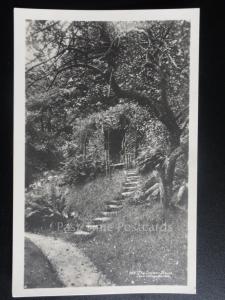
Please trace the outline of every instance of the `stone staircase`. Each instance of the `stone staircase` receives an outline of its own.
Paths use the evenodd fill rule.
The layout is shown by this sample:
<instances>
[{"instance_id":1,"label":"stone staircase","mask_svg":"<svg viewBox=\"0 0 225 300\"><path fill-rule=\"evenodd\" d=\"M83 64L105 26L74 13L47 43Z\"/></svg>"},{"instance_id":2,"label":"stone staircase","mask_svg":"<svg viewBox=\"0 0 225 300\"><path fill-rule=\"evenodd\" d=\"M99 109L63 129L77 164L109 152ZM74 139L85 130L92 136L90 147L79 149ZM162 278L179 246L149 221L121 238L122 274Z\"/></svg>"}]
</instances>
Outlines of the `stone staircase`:
<instances>
[{"instance_id":1,"label":"stone staircase","mask_svg":"<svg viewBox=\"0 0 225 300\"><path fill-rule=\"evenodd\" d=\"M77 230L74 234L75 238L78 240L85 240L94 236L98 231L101 225L103 225L111 222L114 216L115 217L122 210L127 199L128 200L134 194L138 187L140 183L140 176L137 169L131 169L125 171L126 179L124 183L123 182L123 187L121 193L121 198L117 200L113 200L109 201L107 199L104 203L104 209L94 218L90 224L86 224L83 229L84 230Z\"/></svg>"}]
</instances>

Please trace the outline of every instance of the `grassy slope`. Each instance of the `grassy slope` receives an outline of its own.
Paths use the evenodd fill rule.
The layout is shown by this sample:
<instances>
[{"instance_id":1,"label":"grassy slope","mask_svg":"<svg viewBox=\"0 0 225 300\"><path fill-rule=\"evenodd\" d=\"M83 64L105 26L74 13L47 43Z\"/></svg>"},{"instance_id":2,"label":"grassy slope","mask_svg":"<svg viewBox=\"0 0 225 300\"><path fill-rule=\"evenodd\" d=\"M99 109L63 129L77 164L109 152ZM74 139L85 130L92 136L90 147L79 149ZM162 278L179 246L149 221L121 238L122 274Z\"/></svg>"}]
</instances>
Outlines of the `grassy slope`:
<instances>
[{"instance_id":1,"label":"grassy slope","mask_svg":"<svg viewBox=\"0 0 225 300\"><path fill-rule=\"evenodd\" d=\"M24 284L26 288L51 288L62 287L63 285L57 277L57 275L55 271L48 260L43 254L39 248L30 241L31 240L26 239L25 242L25 269Z\"/></svg>"},{"instance_id":2,"label":"grassy slope","mask_svg":"<svg viewBox=\"0 0 225 300\"><path fill-rule=\"evenodd\" d=\"M157 220L160 216L161 212L158 204L150 208L129 206L125 207L121 213L113 220L112 227L108 230L104 232L100 232L94 239L86 242L81 245L84 251L91 259L101 271L105 273L110 279L118 285L141 284L186 284L186 253L187 249L186 240L186 218L180 211L176 216L174 212L168 212L167 232L164 224L161 228ZM164 277L154 278L150 274L146 275L148 272L164 272L173 274L168 278ZM145 273L144 278L139 277L137 274L129 274L133 271L140 271Z\"/></svg>"},{"instance_id":3,"label":"grassy slope","mask_svg":"<svg viewBox=\"0 0 225 300\"><path fill-rule=\"evenodd\" d=\"M120 192L122 187L122 183L124 179L124 171L118 171L112 174L112 178L106 177L100 177L84 185L76 186L71 190L67 200L68 205L71 205L72 210L78 213L81 225L81 226L88 223L103 209L104 205L104 201L109 200L113 200Z\"/></svg>"},{"instance_id":4,"label":"grassy slope","mask_svg":"<svg viewBox=\"0 0 225 300\"><path fill-rule=\"evenodd\" d=\"M138 207L126 205L122 211L113 219L111 226L100 232L92 239L85 242L79 242L78 246L81 247L99 269L108 276L108 278L118 285L141 284L186 284L186 261L187 245L186 241L187 233L187 218L184 212L175 212L169 211L167 221L167 232L164 227L160 227L161 209L157 203L147 206L138 206ZM119 172L114 174L112 179L106 178L99 178L82 187L73 189L70 196L70 200L74 207L79 213L83 224L91 220L101 209L105 200L111 200L117 196L121 189L124 178L123 172ZM154 278L151 275L144 278L137 277L137 274L129 274L133 271L150 272L160 272L164 271L173 274L169 278L163 277ZM73 236L70 235L66 237L73 242Z\"/></svg>"}]
</instances>

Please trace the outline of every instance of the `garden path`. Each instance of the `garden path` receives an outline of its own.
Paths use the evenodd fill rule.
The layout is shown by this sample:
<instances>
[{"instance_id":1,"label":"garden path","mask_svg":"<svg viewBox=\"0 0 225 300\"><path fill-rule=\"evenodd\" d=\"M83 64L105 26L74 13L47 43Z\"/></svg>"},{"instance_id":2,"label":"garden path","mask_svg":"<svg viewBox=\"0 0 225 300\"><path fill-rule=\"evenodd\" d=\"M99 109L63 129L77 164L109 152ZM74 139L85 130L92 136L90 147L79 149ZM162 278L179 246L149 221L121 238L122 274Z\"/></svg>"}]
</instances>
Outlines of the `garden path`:
<instances>
[{"instance_id":1,"label":"garden path","mask_svg":"<svg viewBox=\"0 0 225 300\"><path fill-rule=\"evenodd\" d=\"M67 242L59 238L26 232L25 236L33 242L40 249L50 262L56 271L61 282L68 287L74 286L78 287L87 286L101 286L114 285L100 271L99 272L87 256L85 256L79 248L73 243ZM140 182L140 177L138 174L137 170L126 171L126 181L124 184L123 190L121 194L122 198L121 200L105 201L105 210L101 212L99 216L92 220L92 224L88 224L85 226L85 230L77 230L74 234L75 237L81 239L91 238L101 224L106 223L111 221L114 215L118 213L123 207L123 201L124 201L134 194Z\"/></svg>"},{"instance_id":2,"label":"garden path","mask_svg":"<svg viewBox=\"0 0 225 300\"><path fill-rule=\"evenodd\" d=\"M75 287L90 286L100 286L113 285L110 281L106 279L105 275L98 271L89 258L84 255L81 250L77 248L75 244L70 243L57 238L37 234L29 233L25 233L26 237L32 241L36 246L40 248L43 253L48 259L57 272L59 278L66 287L77 286Z\"/></svg>"}]
</instances>

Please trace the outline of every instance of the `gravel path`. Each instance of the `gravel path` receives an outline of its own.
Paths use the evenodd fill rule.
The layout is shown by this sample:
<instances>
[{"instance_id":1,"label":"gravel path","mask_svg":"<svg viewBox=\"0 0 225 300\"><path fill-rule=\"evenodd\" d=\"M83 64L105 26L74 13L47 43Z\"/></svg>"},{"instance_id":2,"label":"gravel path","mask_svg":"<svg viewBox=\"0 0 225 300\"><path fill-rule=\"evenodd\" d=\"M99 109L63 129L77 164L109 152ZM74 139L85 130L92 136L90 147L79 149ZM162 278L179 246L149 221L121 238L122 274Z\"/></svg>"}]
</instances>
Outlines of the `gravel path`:
<instances>
[{"instance_id":1,"label":"gravel path","mask_svg":"<svg viewBox=\"0 0 225 300\"><path fill-rule=\"evenodd\" d=\"M89 258L84 255L75 245L68 242L63 241L63 240L36 234L26 233L25 236L33 242L36 246L40 248L43 253L48 259L51 263L55 269L57 273L59 278L65 286L69 287L74 286L78 287L87 286L100 286L113 285L102 273L98 271Z\"/></svg>"}]
</instances>

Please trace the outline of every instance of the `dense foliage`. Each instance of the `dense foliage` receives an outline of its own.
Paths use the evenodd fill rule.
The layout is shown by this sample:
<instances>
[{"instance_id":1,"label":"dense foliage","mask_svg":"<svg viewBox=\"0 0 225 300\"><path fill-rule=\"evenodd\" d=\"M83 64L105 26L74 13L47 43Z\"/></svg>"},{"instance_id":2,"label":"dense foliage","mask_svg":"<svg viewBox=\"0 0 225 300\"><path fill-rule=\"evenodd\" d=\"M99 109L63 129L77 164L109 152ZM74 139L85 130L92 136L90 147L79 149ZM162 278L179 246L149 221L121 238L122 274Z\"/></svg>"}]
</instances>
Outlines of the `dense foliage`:
<instances>
[{"instance_id":1,"label":"dense foliage","mask_svg":"<svg viewBox=\"0 0 225 300\"><path fill-rule=\"evenodd\" d=\"M40 180L31 185L29 189L26 194L25 221L26 230L34 230L47 229L56 227L58 222L66 222L71 221L75 227L77 224L77 217L76 212L71 210L71 207L67 204L66 197L68 193L67 189L62 187L64 181L61 176L60 176L55 173L45 172L45 176Z\"/></svg>"},{"instance_id":2,"label":"dense foliage","mask_svg":"<svg viewBox=\"0 0 225 300\"><path fill-rule=\"evenodd\" d=\"M189 72L189 50L190 24L185 21L110 22L71 22L49 21L27 21L27 34L26 95L27 101L26 138L27 152L26 167L27 183L29 184L35 174L46 169L63 168L66 182L81 182L90 176L94 177L103 172L104 166L104 130L108 129L125 131L129 128L134 128L137 133L139 146L141 154L139 159L140 169L149 173L157 171L157 182L163 192L160 198L165 208L173 197L174 192L179 193L180 188L185 185L187 178L180 179L178 175L178 169L187 168L188 152L188 136Z\"/></svg>"}]
</instances>

